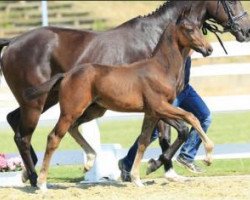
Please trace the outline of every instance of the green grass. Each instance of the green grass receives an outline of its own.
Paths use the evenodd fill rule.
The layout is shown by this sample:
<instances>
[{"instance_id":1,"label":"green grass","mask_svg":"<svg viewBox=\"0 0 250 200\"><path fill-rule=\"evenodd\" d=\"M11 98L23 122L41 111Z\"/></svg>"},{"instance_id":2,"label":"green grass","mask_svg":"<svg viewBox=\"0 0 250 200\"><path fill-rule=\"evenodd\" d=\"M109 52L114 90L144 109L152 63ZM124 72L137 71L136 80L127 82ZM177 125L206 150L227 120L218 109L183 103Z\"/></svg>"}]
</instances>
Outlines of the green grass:
<instances>
[{"instance_id":1,"label":"green grass","mask_svg":"<svg viewBox=\"0 0 250 200\"><path fill-rule=\"evenodd\" d=\"M33 136L32 140L32 144L35 150L38 151L44 151L46 146L47 138L48 133L49 133L52 128L52 126L39 126L36 130ZM5 128L7 129L0 129L0 134L2 139L0 141L0 152L7 153L9 153L18 152L18 151L14 142L13 138L13 134L12 130ZM66 149L79 149L79 147L76 143L70 136L69 134L66 134L65 138L62 141L60 145L59 150Z\"/></svg>"},{"instance_id":2,"label":"green grass","mask_svg":"<svg viewBox=\"0 0 250 200\"><path fill-rule=\"evenodd\" d=\"M192 173L181 167L175 163L174 162L174 167L177 172L181 175L192 177L195 176L214 176L235 175L239 175L250 174L250 169L249 167L250 163L250 159L238 159L234 160L214 160L214 162L211 166L207 167L203 166L206 171L205 173L196 175ZM84 175L82 171L82 166L78 165L75 166L61 166L51 167L49 171L49 174L48 181L56 183L57 182L78 182L84 179ZM140 172L141 178L159 178L163 177L164 172L163 168L161 168L155 172L147 176L146 173L146 163L143 163ZM199 161L198 164L202 165Z\"/></svg>"},{"instance_id":3,"label":"green grass","mask_svg":"<svg viewBox=\"0 0 250 200\"><path fill-rule=\"evenodd\" d=\"M250 116L250 111L245 111L247 112L214 113L212 117L213 121L211 126L208 132L210 138L214 140L215 144L236 143L250 143L250 122L249 124ZM123 147L128 147L134 142L135 138L139 135L142 122L142 120L130 120L125 121L116 121L114 124L114 121L107 122L100 124L101 132L102 132L101 137L103 143L120 143ZM156 142L153 146L159 146ZM176 137L176 134L173 134L173 137Z\"/></svg>"},{"instance_id":4,"label":"green grass","mask_svg":"<svg viewBox=\"0 0 250 200\"><path fill-rule=\"evenodd\" d=\"M197 161L198 165L205 169L205 173L199 174L195 174L182 167L180 167L175 161L174 164L174 168L177 172L178 174L186 176L212 176L233 175L237 175L250 174L250 170L249 166L250 162L250 159L235 159L233 160L214 160L212 165L210 166L205 166L200 162L202 161ZM155 178L162 177L162 176L164 172L163 167L148 176L145 175L146 169L146 164L145 162L142 166L141 172L141 176L145 178L146 177L150 177Z\"/></svg>"},{"instance_id":5,"label":"green grass","mask_svg":"<svg viewBox=\"0 0 250 200\"><path fill-rule=\"evenodd\" d=\"M213 121L208 133L210 137L216 144L237 143L250 143L250 122L249 124L250 117L250 111L243 112L221 113L213 113ZM130 147L138 136L139 135L142 122L142 119L132 119L130 120L118 120L108 121L100 123L101 139L102 143L118 143L127 148ZM32 143L36 151L44 151L46 143L46 139L47 135L52 128L52 126L43 126L39 125L32 139ZM2 129L0 131L1 136L0 145L0 152L8 153L9 152L17 152L17 149L14 143L13 139L13 135L12 131L8 128ZM80 149L74 140L67 133L65 137L62 141L59 148L60 150L65 149ZM158 142L154 142L151 146L156 147L158 146ZM175 137L176 137L176 134L171 134Z\"/></svg>"},{"instance_id":6,"label":"green grass","mask_svg":"<svg viewBox=\"0 0 250 200\"><path fill-rule=\"evenodd\" d=\"M250 111L246 112L220 113L213 113L213 122L209 132L210 137L214 140L216 144L235 143L250 143L250 139L249 135L250 125L249 121L250 117ZM101 139L103 143L119 143L124 147L130 147L138 135L139 134L142 120L140 119L130 119L132 120L112 121L108 121L100 123ZM250 174L250 159L239 159L235 160L214 160L213 166L205 167L206 171L202 176L229 175ZM50 167L49 182L78 182L83 180L84 175L82 171L82 166L77 165L75 166L56 166ZM47 135L52 128L52 126L39 126L34 135L32 143L36 151L44 151L46 143L46 139ZM18 152L13 141L13 133L7 128L0 130L1 137L0 144L0 152L6 153L11 152ZM59 149L80 149L74 140L67 134L61 144ZM145 175L146 168L146 164L144 163L141 168L141 174L142 178L157 178L163 176L163 168L160 169L148 176ZM175 168L178 173L187 176L195 176L193 174L175 164ZM156 142L150 146L158 146L158 142Z\"/></svg>"}]
</instances>

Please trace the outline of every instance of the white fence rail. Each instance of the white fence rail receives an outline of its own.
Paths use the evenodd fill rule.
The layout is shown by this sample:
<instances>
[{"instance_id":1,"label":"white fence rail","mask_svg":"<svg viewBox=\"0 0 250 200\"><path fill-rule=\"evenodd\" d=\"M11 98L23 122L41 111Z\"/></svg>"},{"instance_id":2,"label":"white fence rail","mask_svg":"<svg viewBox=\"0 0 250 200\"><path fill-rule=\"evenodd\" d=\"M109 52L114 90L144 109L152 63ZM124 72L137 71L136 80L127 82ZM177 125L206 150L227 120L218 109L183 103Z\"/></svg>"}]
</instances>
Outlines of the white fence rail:
<instances>
[{"instance_id":1,"label":"white fence rail","mask_svg":"<svg viewBox=\"0 0 250 200\"><path fill-rule=\"evenodd\" d=\"M228 53L228 55L226 55L224 51L219 43L220 42L215 42L211 43L211 44L213 48L213 52L211 56L209 56L213 58L220 57L225 57L242 56L246 56L250 55L250 43L240 43L236 41L227 41L229 42L224 42L224 45ZM198 53L194 52L192 56L192 58L197 59L202 58L202 55Z\"/></svg>"},{"instance_id":2,"label":"white fence rail","mask_svg":"<svg viewBox=\"0 0 250 200\"><path fill-rule=\"evenodd\" d=\"M207 97L203 98L211 110L212 111L233 111L250 110L250 93L245 95L241 95ZM204 76L232 75L241 74L250 74L250 63L236 63L232 64L207 65L191 68L191 77ZM225 54L222 48L219 43L212 43L214 50L213 54L210 56L214 58L219 57L243 56L250 55L250 43L240 43L234 41L230 42L225 42L224 44L228 51L228 55ZM0 100L1 105L3 105L5 101L7 104L6 106L0 106L0 122L6 121L5 120L7 113L17 107L17 103L11 103L11 107L9 102L14 102L15 100L11 93L7 94L0 94ZM59 109L58 105L56 105L44 114L43 114L41 119L44 120L57 119L59 113ZM139 116L143 114L137 113L123 113L109 111L103 116L106 117ZM203 57L199 54L195 53L191 56L195 59L200 59ZM6 84L2 76L2 82L1 87L6 87ZM250 86L250 79L249 81L249 88Z\"/></svg>"}]
</instances>

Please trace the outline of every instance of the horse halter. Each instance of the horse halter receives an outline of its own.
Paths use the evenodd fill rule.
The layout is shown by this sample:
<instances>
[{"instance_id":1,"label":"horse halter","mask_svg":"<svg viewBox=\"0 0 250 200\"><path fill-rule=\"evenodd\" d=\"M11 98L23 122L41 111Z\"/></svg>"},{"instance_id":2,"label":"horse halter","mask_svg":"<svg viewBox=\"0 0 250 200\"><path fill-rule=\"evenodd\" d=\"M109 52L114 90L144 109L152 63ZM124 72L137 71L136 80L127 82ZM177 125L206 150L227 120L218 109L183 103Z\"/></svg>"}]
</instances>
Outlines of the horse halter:
<instances>
[{"instance_id":1,"label":"horse halter","mask_svg":"<svg viewBox=\"0 0 250 200\"><path fill-rule=\"evenodd\" d=\"M225 53L228 54L224 46L222 41L217 33L223 33L232 31L234 32L241 31L237 22L249 14L245 11L236 16L233 16L232 10L228 4L232 4L233 2L234 1L218 0L217 4L217 8L216 12L218 15L219 4L221 3L222 5L224 10L228 17L228 21L224 27L224 29L223 31L218 28L215 24L211 24L206 22L204 22L202 29L204 35L206 35L208 30L215 34L215 35L220 43ZM208 21L213 22L211 23L216 23L214 20L210 19Z\"/></svg>"},{"instance_id":2,"label":"horse halter","mask_svg":"<svg viewBox=\"0 0 250 200\"><path fill-rule=\"evenodd\" d=\"M240 31L239 25L238 25L237 21L241 20L243 18L249 14L245 11L236 16L233 16L232 10L228 4L232 4L234 2L230 1L222 0L218 0L218 4L219 6L219 3L221 3L224 9L224 10L228 16L228 21L225 26L224 28L224 32L232 31L235 32ZM218 10L218 6L217 7Z\"/></svg>"}]
</instances>

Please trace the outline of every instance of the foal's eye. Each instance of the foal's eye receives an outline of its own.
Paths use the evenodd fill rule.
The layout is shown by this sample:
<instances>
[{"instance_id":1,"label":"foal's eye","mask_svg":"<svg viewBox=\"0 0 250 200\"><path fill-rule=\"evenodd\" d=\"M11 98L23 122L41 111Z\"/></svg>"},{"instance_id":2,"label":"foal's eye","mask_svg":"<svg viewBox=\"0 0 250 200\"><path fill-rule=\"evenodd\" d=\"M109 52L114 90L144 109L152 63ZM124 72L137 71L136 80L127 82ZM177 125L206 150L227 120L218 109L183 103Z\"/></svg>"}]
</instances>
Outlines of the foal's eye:
<instances>
[{"instance_id":1,"label":"foal's eye","mask_svg":"<svg viewBox=\"0 0 250 200\"><path fill-rule=\"evenodd\" d=\"M191 26L186 26L185 28L188 33L189 31L189 33L194 31L194 28Z\"/></svg>"},{"instance_id":2,"label":"foal's eye","mask_svg":"<svg viewBox=\"0 0 250 200\"><path fill-rule=\"evenodd\" d=\"M186 33L191 33L195 31L192 29L186 29Z\"/></svg>"}]
</instances>

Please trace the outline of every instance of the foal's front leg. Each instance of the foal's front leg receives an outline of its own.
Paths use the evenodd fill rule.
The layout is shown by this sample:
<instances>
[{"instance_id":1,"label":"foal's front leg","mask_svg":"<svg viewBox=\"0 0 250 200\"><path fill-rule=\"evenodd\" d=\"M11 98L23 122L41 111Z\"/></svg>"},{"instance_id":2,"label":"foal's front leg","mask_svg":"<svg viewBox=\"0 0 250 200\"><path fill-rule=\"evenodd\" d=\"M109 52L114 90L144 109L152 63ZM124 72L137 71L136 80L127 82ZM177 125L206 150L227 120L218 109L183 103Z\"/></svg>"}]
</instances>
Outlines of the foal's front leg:
<instances>
[{"instance_id":1,"label":"foal's front leg","mask_svg":"<svg viewBox=\"0 0 250 200\"><path fill-rule=\"evenodd\" d=\"M173 106L167 102L162 102L160 107L157 107L156 109L158 114L160 118L169 119L182 119L188 123L195 129L196 129L202 141L205 148L206 154L206 156L205 161L208 163L206 164L211 164L212 160L212 153L214 145L212 141L211 141L203 130L198 119L191 113L181 109L179 109Z\"/></svg>"},{"instance_id":2,"label":"foal's front leg","mask_svg":"<svg viewBox=\"0 0 250 200\"><path fill-rule=\"evenodd\" d=\"M136 155L131 171L131 176L132 182L134 182L137 186L142 187L143 185L140 179L140 163L143 157L143 155L147 147L150 143L151 136L154 129L156 125L159 120L158 118L152 117L145 114L142 126L141 135L139 136L138 143L138 149Z\"/></svg>"}]
</instances>

